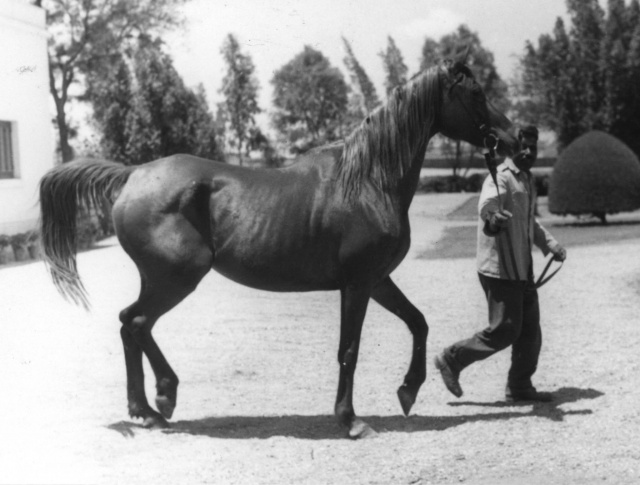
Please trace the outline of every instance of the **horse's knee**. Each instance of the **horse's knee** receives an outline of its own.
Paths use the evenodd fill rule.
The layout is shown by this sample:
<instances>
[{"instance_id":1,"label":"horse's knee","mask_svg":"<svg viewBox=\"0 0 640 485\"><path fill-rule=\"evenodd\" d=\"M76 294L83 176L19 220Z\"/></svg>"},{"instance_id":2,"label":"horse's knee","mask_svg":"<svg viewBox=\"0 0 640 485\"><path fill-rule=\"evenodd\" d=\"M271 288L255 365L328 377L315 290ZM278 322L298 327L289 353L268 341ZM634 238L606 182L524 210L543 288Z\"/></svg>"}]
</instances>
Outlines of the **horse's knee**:
<instances>
[{"instance_id":1,"label":"horse's knee","mask_svg":"<svg viewBox=\"0 0 640 485\"><path fill-rule=\"evenodd\" d=\"M429 327L426 319L420 311L416 310L416 313L414 317L414 323L416 327L416 332L420 338L427 339L429 331Z\"/></svg>"},{"instance_id":2,"label":"horse's knee","mask_svg":"<svg viewBox=\"0 0 640 485\"><path fill-rule=\"evenodd\" d=\"M143 315L136 315L132 307L129 307L120 312L119 318L122 324L121 330L120 330L123 341L127 341L133 339L138 342L143 338L150 333L149 319Z\"/></svg>"},{"instance_id":3,"label":"horse's knee","mask_svg":"<svg viewBox=\"0 0 640 485\"><path fill-rule=\"evenodd\" d=\"M120 335L122 340L125 345L130 343L133 339L133 336L129 330L126 326L122 325L120 329Z\"/></svg>"},{"instance_id":4,"label":"horse's knee","mask_svg":"<svg viewBox=\"0 0 640 485\"><path fill-rule=\"evenodd\" d=\"M414 307L404 315L404 319L408 326L414 337L420 340L426 340L428 336L429 328L426 319L422 313L416 308Z\"/></svg>"},{"instance_id":5,"label":"horse's knee","mask_svg":"<svg viewBox=\"0 0 640 485\"><path fill-rule=\"evenodd\" d=\"M138 315L132 319L129 325L129 329L131 333L137 341L145 338L150 334L151 330L148 318L142 315Z\"/></svg>"}]
</instances>

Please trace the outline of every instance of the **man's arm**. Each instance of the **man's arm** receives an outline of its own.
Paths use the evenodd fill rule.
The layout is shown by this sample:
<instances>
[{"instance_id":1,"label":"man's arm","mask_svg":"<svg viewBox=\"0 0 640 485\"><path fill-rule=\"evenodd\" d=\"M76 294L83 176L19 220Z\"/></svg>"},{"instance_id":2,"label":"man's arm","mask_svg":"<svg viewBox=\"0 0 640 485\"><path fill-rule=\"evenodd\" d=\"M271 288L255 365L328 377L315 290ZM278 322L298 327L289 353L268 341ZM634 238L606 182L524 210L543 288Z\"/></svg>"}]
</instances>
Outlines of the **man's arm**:
<instances>
[{"instance_id":1,"label":"man's arm","mask_svg":"<svg viewBox=\"0 0 640 485\"><path fill-rule=\"evenodd\" d=\"M507 227L512 216L511 212L500 207L500 201L496 187L492 177L488 176L483 184L478 206L480 217L484 223L483 231L485 235L493 237L500 233L503 228ZM506 199L507 189L504 178L498 174L498 185L502 199Z\"/></svg>"},{"instance_id":2,"label":"man's arm","mask_svg":"<svg viewBox=\"0 0 640 485\"><path fill-rule=\"evenodd\" d=\"M548 231L536 220L534 220L534 244L541 249L545 256L550 252L553 254L556 261L564 261L566 258L566 251L564 247L558 243Z\"/></svg>"}]
</instances>

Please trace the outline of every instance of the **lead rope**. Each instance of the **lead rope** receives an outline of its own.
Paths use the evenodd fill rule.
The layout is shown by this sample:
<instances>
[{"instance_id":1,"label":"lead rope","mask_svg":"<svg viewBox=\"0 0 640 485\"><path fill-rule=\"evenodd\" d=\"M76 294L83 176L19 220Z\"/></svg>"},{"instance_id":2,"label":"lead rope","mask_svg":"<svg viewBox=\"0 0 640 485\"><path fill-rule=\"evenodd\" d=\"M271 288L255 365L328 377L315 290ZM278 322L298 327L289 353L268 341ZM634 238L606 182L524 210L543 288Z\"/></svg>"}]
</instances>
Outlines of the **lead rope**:
<instances>
[{"instance_id":1,"label":"lead rope","mask_svg":"<svg viewBox=\"0 0 640 485\"><path fill-rule=\"evenodd\" d=\"M484 154L486 164L496 187L497 194L498 198L499 210L503 209L501 196L497 179L497 166L495 156L495 150L498 143L498 139L495 134L489 132L484 139L484 145L487 150ZM507 248L515 274L515 278L513 278L508 270L508 267L502 256L503 252L498 249L498 254L501 255L506 274L509 280L514 281L520 281L514 250L509 231L506 228L504 232L505 235ZM496 241L500 246L500 238L498 237Z\"/></svg>"},{"instance_id":2,"label":"lead rope","mask_svg":"<svg viewBox=\"0 0 640 485\"><path fill-rule=\"evenodd\" d=\"M537 289L541 287L549 281L561 269L563 265L563 261L560 261L560 265L550 274L545 278L547 272L555 260L553 255L551 255L548 260L546 265L543 271L538 279L534 285L535 288Z\"/></svg>"}]
</instances>

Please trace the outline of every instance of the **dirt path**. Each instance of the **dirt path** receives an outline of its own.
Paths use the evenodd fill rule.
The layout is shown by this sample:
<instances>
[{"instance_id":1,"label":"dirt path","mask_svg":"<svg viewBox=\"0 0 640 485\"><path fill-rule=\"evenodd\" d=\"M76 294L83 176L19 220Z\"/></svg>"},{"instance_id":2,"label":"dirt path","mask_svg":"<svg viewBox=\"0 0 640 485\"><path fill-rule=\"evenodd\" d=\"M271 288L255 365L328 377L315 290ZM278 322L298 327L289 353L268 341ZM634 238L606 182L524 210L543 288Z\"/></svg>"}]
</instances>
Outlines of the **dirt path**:
<instances>
[{"instance_id":1,"label":"dirt path","mask_svg":"<svg viewBox=\"0 0 640 485\"><path fill-rule=\"evenodd\" d=\"M137 273L118 245L81 254L79 264L95 308L89 316L59 299L40 263L0 270L0 361L3 396L0 408L0 483L217 484L425 484L433 483L530 484L638 483L640 479L640 388L638 384L640 339L638 282L640 238L609 245L569 248L570 257L561 273L541 291L544 344L536 385L557 395L553 405L508 406L501 401L509 354L502 353L465 371L461 380L466 394L459 401L446 392L430 360L442 347L480 327L486 314L472 258L429 260L415 258L436 241L449 222L440 218L465 200L463 195L417 196L412 211L414 241L410 255L393 276L396 282L425 314L430 324L428 378L409 419L402 416L394 391L401 382L410 357L410 335L400 321L371 304L365 325L355 389L355 410L380 432L376 439L354 442L345 439L331 416L337 383L338 299L337 293L275 294L246 289L211 273L193 296L159 322L154 334L182 381L171 432L144 431L126 415L125 376L117 313L137 295ZM154 396L154 383L148 377L148 394Z\"/></svg>"}]
</instances>

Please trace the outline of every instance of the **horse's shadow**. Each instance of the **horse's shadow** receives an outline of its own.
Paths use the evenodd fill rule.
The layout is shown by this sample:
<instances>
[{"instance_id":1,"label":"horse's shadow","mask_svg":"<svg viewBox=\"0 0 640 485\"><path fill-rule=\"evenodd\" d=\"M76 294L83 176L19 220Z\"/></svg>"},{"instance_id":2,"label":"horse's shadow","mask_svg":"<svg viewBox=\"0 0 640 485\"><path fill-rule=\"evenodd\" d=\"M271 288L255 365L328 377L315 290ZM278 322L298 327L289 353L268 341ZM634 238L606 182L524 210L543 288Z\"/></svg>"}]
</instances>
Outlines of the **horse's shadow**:
<instances>
[{"instance_id":1,"label":"horse's shadow","mask_svg":"<svg viewBox=\"0 0 640 485\"><path fill-rule=\"evenodd\" d=\"M588 399L594 399L604 394L594 389L562 388L553 393L554 400L549 403L522 403L457 401L448 404L452 406L472 406L505 409L499 412L483 412L454 416L363 416L362 418L380 433L393 432L406 432L441 431L466 423L484 421L496 421L532 417L542 417L554 421L562 421L565 416L593 414L590 409L570 410L561 409L562 405ZM210 417L194 420L175 421L164 433L177 433L225 439L266 439L278 436L312 440L329 439L342 439L345 434L344 429L339 426L333 416L327 415L304 416L300 415L287 415L283 416L238 416ZM139 424L123 421L106 426L126 437L135 437L136 433L145 431ZM531 409L526 412L516 409L529 406Z\"/></svg>"}]
</instances>

